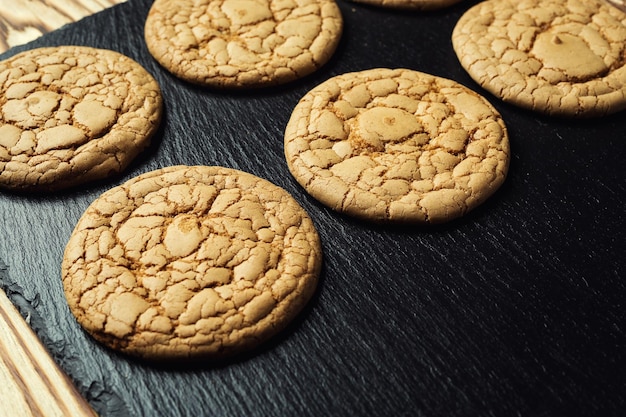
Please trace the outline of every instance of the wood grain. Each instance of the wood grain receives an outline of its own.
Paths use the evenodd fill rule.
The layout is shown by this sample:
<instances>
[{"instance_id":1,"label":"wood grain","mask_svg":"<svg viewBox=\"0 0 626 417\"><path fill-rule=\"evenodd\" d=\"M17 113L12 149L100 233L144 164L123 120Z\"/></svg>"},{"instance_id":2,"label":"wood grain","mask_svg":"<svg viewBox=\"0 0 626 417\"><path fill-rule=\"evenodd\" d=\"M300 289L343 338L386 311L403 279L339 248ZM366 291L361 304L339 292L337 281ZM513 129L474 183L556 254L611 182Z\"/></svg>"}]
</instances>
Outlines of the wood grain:
<instances>
[{"instance_id":1,"label":"wood grain","mask_svg":"<svg viewBox=\"0 0 626 417\"><path fill-rule=\"evenodd\" d=\"M73 22L127 0L0 0L0 53L5 51L12 47L26 43L35 39L45 33L52 31L68 23Z\"/></svg>"},{"instance_id":2,"label":"wood grain","mask_svg":"<svg viewBox=\"0 0 626 417\"><path fill-rule=\"evenodd\" d=\"M11 401L4 401L0 412L0 416L47 416L51 417L76 416L95 416L96 414L89 405L78 393L68 378L58 367L29 326L8 299L4 291L0 290L0 397Z\"/></svg>"}]
</instances>

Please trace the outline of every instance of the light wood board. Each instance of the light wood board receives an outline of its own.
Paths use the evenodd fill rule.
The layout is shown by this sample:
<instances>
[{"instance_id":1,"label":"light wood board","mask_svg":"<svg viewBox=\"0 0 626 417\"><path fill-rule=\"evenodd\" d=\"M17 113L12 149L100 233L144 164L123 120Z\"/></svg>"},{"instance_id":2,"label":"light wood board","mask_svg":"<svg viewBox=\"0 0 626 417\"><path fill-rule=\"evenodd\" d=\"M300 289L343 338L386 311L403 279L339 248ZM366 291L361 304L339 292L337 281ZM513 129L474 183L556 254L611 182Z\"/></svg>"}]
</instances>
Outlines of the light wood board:
<instances>
[{"instance_id":1,"label":"light wood board","mask_svg":"<svg viewBox=\"0 0 626 417\"><path fill-rule=\"evenodd\" d=\"M15 416L26 417L34 416L59 417L69 416L82 417L95 417L96 414L76 390L69 378L62 372L26 322L8 299L4 291L0 290L0 398L7 399L0 408L0 417L11 417Z\"/></svg>"},{"instance_id":2,"label":"light wood board","mask_svg":"<svg viewBox=\"0 0 626 417\"><path fill-rule=\"evenodd\" d=\"M73 22L127 0L0 0L0 54L14 46L21 45L33 40L46 33L56 29L66 24Z\"/></svg>"}]
</instances>

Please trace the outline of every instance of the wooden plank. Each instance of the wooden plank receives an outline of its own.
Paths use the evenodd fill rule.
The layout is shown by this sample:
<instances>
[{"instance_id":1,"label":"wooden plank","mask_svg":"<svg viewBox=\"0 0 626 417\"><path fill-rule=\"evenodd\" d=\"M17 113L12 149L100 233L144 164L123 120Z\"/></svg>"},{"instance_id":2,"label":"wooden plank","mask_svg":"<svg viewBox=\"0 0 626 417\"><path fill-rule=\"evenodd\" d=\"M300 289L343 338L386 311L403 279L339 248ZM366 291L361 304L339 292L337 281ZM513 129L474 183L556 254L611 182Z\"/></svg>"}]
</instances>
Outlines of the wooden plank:
<instances>
[{"instance_id":1,"label":"wooden plank","mask_svg":"<svg viewBox=\"0 0 626 417\"><path fill-rule=\"evenodd\" d=\"M0 416L20 416L24 417L35 416L95 416L96 414L85 400L78 393L69 379L60 369L23 318L8 299L4 291L0 290L0 397L11 401L5 401L0 411Z\"/></svg>"},{"instance_id":2,"label":"wooden plank","mask_svg":"<svg viewBox=\"0 0 626 417\"><path fill-rule=\"evenodd\" d=\"M43 34L56 29L66 24L73 22L127 0L0 0L0 53L5 51L14 46L24 44L37 38Z\"/></svg>"}]
</instances>

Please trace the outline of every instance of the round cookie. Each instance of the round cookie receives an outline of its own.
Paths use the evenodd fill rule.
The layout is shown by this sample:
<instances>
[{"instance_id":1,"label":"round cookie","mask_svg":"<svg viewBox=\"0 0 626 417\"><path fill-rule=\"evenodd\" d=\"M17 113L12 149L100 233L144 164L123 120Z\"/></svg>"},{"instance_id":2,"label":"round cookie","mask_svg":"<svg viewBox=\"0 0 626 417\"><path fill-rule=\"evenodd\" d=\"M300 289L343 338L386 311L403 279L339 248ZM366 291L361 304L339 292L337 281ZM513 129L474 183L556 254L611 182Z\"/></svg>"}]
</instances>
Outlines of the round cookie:
<instances>
[{"instance_id":1,"label":"round cookie","mask_svg":"<svg viewBox=\"0 0 626 417\"><path fill-rule=\"evenodd\" d=\"M285 130L284 148L289 169L298 182L317 200L337 211L369 221L407 223L442 223L461 216L483 202L498 189L506 177L510 156L507 130L498 112L481 96L454 81L407 69L372 69L336 76L317 86L304 96L295 108Z\"/></svg>"},{"instance_id":2,"label":"round cookie","mask_svg":"<svg viewBox=\"0 0 626 417\"><path fill-rule=\"evenodd\" d=\"M441 9L463 1L464 0L349 0L355 3L367 4L386 8L410 10L432 10Z\"/></svg>"},{"instance_id":3,"label":"round cookie","mask_svg":"<svg viewBox=\"0 0 626 417\"><path fill-rule=\"evenodd\" d=\"M301 310L315 291L321 267L322 253L319 237L309 216L286 191L265 180L244 172L220 167L176 166L161 169L138 176L104 193L90 205L77 224L66 247L62 264L62 277L67 301L78 322L97 340L113 349L150 360L203 358L210 359L222 358L255 347L285 327Z\"/></svg>"},{"instance_id":4,"label":"round cookie","mask_svg":"<svg viewBox=\"0 0 626 417\"><path fill-rule=\"evenodd\" d=\"M551 115L566 117L598 117L626 109L626 14L600 0L571 1L565 0L487 0L471 8L459 19L452 33L452 43L461 64L473 79L491 93L505 101L523 108Z\"/></svg>"},{"instance_id":5,"label":"round cookie","mask_svg":"<svg viewBox=\"0 0 626 417\"><path fill-rule=\"evenodd\" d=\"M35 49L23 52L0 62L0 187L13 190L32 191L51 191L69 187L100 179L121 171L148 145L161 120L162 98L158 84L150 74L135 61L114 51L77 46L62 46Z\"/></svg>"},{"instance_id":6,"label":"round cookie","mask_svg":"<svg viewBox=\"0 0 626 417\"><path fill-rule=\"evenodd\" d=\"M282 84L302 77L315 71L328 61L338 45L342 31L343 22L340 10L334 0L308 0L296 2L275 0L156 0L151 7L145 25L145 39L150 52L161 65L176 76L192 83L219 88L248 88Z\"/></svg>"}]
</instances>

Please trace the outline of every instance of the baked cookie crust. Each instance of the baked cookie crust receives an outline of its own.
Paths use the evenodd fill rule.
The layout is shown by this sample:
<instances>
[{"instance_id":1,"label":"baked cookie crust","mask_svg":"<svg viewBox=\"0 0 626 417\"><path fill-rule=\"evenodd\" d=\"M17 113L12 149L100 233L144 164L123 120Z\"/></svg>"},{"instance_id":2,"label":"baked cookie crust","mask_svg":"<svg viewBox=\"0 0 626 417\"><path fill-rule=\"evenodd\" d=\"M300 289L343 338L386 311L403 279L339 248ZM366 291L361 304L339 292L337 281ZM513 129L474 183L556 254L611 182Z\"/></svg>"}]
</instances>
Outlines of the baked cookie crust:
<instances>
[{"instance_id":1,"label":"baked cookie crust","mask_svg":"<svg viewBox=\"0 0 626 417\"><path fill-rule=\"evenodd\" d=\"M150 52L161 65L176 76L192 83L219 88L249 88L282 84L305 76L317 70L329 60L338 45L342 33L343 21L340 10L334 0L176 0L156 0L152 5L145 24L145 39Z\"/></svg>"},{"instance_id":2,"label":"baked cookie crust","mask_svg":"<svg viewBox=\"0 0 626 417\"><path fill-rule=\"evenodd\" d=\"M23 52L0 62L0 188L24 191L53 191L104 178L121 171L148 145L160 122L162 110L162 99L159 86L153 77L139 64L130 58L113 51L80 46L62 46L35 49Z\"/></svg>"},{"instance_id":3,"label":"baked cookie crust","mask_svg":"<svg viewBox=\"0 0 626 417\"><path fill-rule=\"evenodd\" d=\"M459 20L452 33L452 43L461 64L472 78L489 92L507 102L536 112L565 117L596 117L616 113L626 108L626 14L602 1L596 0L575 1L571 0L486 0L469 9Z\"/></svg>"},{"instance_id":4,"label":"baked cookie crust","mask_svg":"<svg viewBox=\"0 0 626 417\"><path fill-rule=\"evenodd\" d=\"M265 180L244 172L220 167L174 166L143 174L104 193L92 203L78 222L67 244L62 264L62 275L65 293L70 309L84 329L104 345L127 354L151 360L219 359L253 348L281 330L299 313L315 291L321 267L322 253L319 237L309 216L285 190Z\"/></svg>"},{"instance_id":5,"label":"baked cookie crust","mask_svg":"<svg viewBox=\"0 0 626 417\"><path fill-rule=\"evenodd\" d=\"M295 179L317 200L337 211L369 221L407 223L442 223L463 215L483 202L497 190L504 181L508 170L510 155L507 130L501 116L483 97L454 81L407 69L373 69L336 76L317 86L304 96L295 108L285 130L284 147L288 166Z\"/></svg>"}]
</instances>

